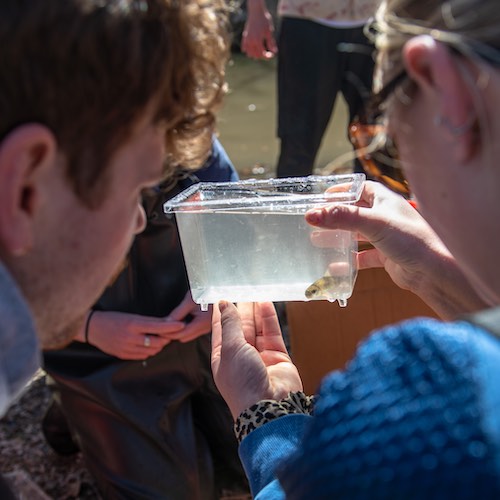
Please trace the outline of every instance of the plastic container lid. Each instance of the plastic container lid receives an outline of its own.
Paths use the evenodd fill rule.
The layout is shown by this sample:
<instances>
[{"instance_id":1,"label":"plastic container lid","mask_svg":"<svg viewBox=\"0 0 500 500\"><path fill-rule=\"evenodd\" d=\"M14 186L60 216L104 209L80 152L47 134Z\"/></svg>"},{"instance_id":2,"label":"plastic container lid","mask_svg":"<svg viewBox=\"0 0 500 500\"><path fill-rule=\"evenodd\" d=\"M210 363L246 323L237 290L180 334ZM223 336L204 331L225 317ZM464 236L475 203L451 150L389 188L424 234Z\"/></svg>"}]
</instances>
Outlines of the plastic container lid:
<instances>
[{"instance_id":1,"label":"plastic container lid","mask_svg":"<svg viewBox=\"0 0 500 500\"><path fill-rule=\"evenodd\" d=\"M222 210L272 208L278 210L282 207L301 209L328 203L354 203L359 199L365 178L365 174L342 174L344 175L316 176L259 180L252 179L234 182L201 182L188 188L164 204L165 213L182 211L211 212Z\"/></svg>"}]
</instances>

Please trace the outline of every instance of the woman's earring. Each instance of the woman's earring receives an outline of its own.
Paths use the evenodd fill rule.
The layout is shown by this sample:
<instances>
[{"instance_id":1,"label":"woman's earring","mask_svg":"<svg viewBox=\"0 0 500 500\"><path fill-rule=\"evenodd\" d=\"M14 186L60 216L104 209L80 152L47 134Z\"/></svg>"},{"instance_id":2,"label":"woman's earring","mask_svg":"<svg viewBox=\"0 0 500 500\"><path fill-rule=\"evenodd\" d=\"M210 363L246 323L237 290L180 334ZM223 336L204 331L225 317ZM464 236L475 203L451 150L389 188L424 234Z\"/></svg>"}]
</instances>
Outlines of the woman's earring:
<instances>
[{"instance_id":1,"label":"woman's earring","mask_svg":"<svg viewBox=\"0 0 500 500\"><path fill-rule=\"evenodd\" d=\"M450 132L452 136L457 137L461 136L471 129L475 122L475 117L472 113L464 124L458 126L454 126L448 119L440 115L436 115L434 118L434 123L436 127L442 126L446 128Z\"/></svg>"}]
</instances>

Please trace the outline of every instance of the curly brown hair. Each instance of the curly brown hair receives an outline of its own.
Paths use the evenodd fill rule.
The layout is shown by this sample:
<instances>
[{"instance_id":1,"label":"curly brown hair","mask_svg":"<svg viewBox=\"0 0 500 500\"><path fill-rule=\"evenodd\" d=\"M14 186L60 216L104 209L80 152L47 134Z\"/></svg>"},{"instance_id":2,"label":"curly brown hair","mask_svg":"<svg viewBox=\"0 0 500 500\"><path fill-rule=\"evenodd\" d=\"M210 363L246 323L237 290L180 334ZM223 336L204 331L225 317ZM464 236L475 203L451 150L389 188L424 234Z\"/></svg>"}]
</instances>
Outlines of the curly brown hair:
<instances>
[{"instance_id":1,"label":"curly brown hair","mask_svg":"<svg viewBox=\"0 0 500 500\"><path fill-rule=\"evenodd\" d=\"M66 160L67 176L75 192L87 205L99 203L106 189L106 169L112 155L128 138L135 124L152 104L156 107L155 122L167 122L167 144L166 175L179 163L184 167L199 166L209 152L215 120L214 112L225 90L225 65L228 55L227 15L224 0L2 0L0 6L0 141L19 125L35 122L43 124L51 129Z\"/></svg>"}]
</instances>

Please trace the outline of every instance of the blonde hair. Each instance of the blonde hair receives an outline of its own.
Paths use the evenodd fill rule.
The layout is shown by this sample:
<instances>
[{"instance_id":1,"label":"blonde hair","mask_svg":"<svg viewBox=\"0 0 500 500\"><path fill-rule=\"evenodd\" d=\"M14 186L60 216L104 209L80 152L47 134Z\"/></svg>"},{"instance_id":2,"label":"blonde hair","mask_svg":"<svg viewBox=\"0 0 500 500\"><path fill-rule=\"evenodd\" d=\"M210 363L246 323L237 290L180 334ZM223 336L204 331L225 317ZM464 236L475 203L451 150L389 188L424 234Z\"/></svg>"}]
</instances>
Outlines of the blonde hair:
<instances>
[{"instance_id":1,"label":"blonde hair","mask_svg":"<svg viewBox=\"0 0 500 500\"><path fill-rule=\"evenodd\" d=\"M386 81L402 70L401 50L406 41L415 36L427 34L437 40L445 43L464 55L477 59L478 55L485 57L500 64L500 10L497 0L384 0L376 13L374 25L376 47L379 53L379 69Z\"/></svg>"}]
</instances>

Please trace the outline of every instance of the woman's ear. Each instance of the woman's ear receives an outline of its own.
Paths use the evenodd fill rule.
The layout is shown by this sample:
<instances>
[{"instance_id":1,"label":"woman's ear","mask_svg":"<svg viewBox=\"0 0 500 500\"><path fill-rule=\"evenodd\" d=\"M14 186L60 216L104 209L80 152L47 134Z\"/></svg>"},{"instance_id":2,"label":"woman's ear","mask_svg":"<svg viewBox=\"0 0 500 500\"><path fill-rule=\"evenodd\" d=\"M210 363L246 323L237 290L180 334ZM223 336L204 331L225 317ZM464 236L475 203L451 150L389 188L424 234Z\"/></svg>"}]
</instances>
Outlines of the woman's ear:
<instances>
[{"instance_id":1,"label":"woman's ear","mask_svg":"<svg viewBox=\"0 0 500 500\"><path fill-rule=\"evenodd\" d=\"M436 104L433 124L439 129L437 133L443 134L443 140L453 146L455 161L467 161L475 151L477 144L476 130L477 118L473 98L471 94L472 73L470 73L470 82L467 78L466 67L451 51L449 47L427 35L422 35L409 40L404 47L403 54L404 61L408 75L414 81L421 91L426 93L434 99Z\"/></svg>"},{"instance_id":2,"label":"woman's ear","mask_svg":"<svg viewBox=\"0 0 500 500\"><path fill-rule=\"evenodd\" d=\"M23 255L29 251L33 244L34 234L33 228L41 188L40 184L43 172L47 166L55 164L57 151L55 139L52 133L47 127L37 124L26 124L16 128L3 139L0 144L0 244L4 252L13 256Z\"/></svg>"}]
</instances>

